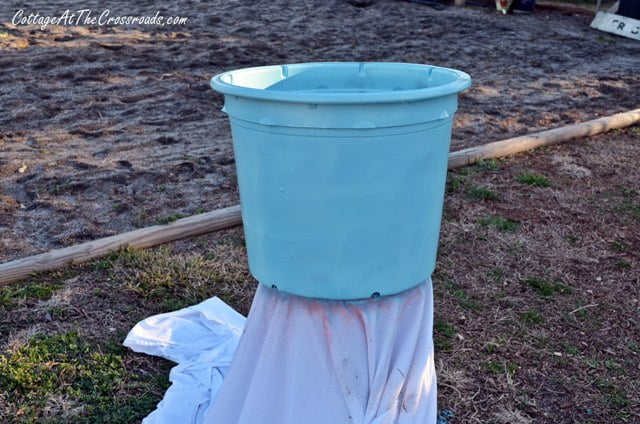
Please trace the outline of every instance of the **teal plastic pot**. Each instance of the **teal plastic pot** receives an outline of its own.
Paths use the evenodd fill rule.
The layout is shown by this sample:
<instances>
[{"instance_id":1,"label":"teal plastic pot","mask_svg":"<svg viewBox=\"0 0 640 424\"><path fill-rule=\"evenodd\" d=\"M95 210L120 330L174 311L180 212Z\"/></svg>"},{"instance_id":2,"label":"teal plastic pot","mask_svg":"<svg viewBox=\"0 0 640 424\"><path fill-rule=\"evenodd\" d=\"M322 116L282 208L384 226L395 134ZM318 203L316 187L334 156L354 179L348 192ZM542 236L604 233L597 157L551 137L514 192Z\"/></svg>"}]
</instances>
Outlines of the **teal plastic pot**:
<instances>
[{"instance_id":1,"label":"teal plastic pot","mask_svg":"<svg viewBox=\"0 0 640 424\"><path fill-rule=\"evenodd\" d=\"M470 77L461 71L425 65L398 63L307 63L242 69L226 72L212 78L211 87L225 95L224 110L230 118L250 271L260 283L300 296L331 299L354 299L398 293L421 283L432 274L435 266L443 202L452 122L457 106L457 94L470 86Z\"/></svg>"}]
</instances>

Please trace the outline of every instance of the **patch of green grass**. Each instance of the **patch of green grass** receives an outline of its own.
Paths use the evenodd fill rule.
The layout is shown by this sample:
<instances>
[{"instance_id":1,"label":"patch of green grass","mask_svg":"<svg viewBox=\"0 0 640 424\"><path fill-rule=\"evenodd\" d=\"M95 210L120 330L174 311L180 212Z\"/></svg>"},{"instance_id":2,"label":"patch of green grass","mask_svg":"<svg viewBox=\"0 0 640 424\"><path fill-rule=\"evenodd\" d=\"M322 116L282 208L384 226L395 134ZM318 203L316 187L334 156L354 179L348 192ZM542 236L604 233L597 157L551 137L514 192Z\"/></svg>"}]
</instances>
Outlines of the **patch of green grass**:
<instances>
[{"instance_id":1,"label":"patch of green grass","mask_svg":"<svg viewBox=\"0 0 640 424\"><path fill-rule=\"evenodd\" d=\"M6 309L12 309L26 301L33 300L48 300L54 292L62 287L61 279L53 278L50 280L24 283L24 281L15 285L0 287L0 307L4 307Z\"/></svg>"},{"instance_id":2,"label":"patch of green grass","mask_svg":"<svg viewBox=\"0 0 640 424\"><path fill-rule=\"evenodd\" d=\"M75 331L52 336L36 336L30 339L27 344L14 351L0 356L0 391L7 394L6 400L22 412L17 422L28 423L39 423L48 398L63 397L72 405L78 405L75 415L66 421L51 421L56 422L126 423L144 418L160 399L160 393L168 387L167 379L147 376L141 377L125 367L121 354L108 352L104 346L89 343Z\"/></svg>"},{"instance_id":3,"label":"patch of green grass","mask_svg":"<svg viewBox=\"0 0 640 424\"><path fill-rule=\"evenodd\" d=\"M628 348L632 351L636 353L640 353L640 344L638 341L631 339L629 339L626 344Z\"/></svg>"},{"instance_id":4,"label":"patch of green grass","mask_svg":"<svg viewBox=\"0 0 640 424\"><path fill-rule=\"evenodd\" d=\"M102 271L106 270L111 269L112 265L110 261L108 260L98 260L94 262L91 265L94 271Z\"/></svg>"},{"instance_id":5,"label":"patch of green grass","mask_svg":"<svg viewBox=\"0 0 640 424\"><path fill-rule=\"evenodd\" d=\"M617 208L620 212L634 216L640 218L640 191L633 188L622 185L619 187L621 194L623 197L623 201L619 204Z\"/></svg>"},{"instance_id":6,"label":"patch of green grass","mask_svg":"<svg viewBox=\"0 0 640 424\"><path fill-rule=\"evenodd\" d=\"M96 297L105 297L109 294L106 291L100 288L96 288L92 290L91 291L92 295Z\"/></svg>"},{"instance_id":7,"label":"patch of green grass","mask_svg":"<svg viewBox=\"0 0 640 424\"><path fill-rule=\"evenodd\" d=\"M549 283L539 279L533 277L525 280L525 284L535 289L536 293L540 296L547 297L552 296L557 293L558 294L569 294L572 292L571 288L563 284L558 282L554 283Z\"/></svg>"},{"instance_id":8,"label":"patch of green grass","mask_svg":"<svg viewBox=\"0 0 640 424\"><path fill-rule=\"evenodd\" d=\"M616 40L615 40L611 38L602 36L603 35L598 35L596 38L597 41L607 44L612 45L616 44Z\"/></svg>"},{"instance_id":9,"label":"patch of green grass","mask_svg":"<svg viewBox=\"0 0 640 424\"><path fill-rule=\"evenodd\" d=\"M434 343L434 347L435 351L439 352L450 351L453 349L453 344L448 340L440 338L435 338Z\"/></svg>"},{"instance_id":10,"label":"patch of green grass","mask_svg":"<svg viewBox=\"0 0 640 424\"><path fill-rule=\"evenodd\" d=\"M564 237L564 238L570 245L575 246L579 240L579 236L578 238L577 236L572 234L569 234Z\"/></svg>"},{"instance_id":11,"label":"patch of green grass","mask_svg":"<svg viewBox=\"0 0 640 424\"><path fill-rule=\"evenodd\" d=\"M493 268L488 272L488 276L492 279L497 282L501 282L504 278L504 272L502 269L498 268Z\"/></svg>"},{"instance_id":12,"label":"patch of green grass","mask_svg":"<svg viewBox=\"0 0 640 424\"><path fill-rule=\"evenodd\" d=\"M482 309L482 306L478 302L474 301L468 291L457 287L454 283L449 281L450 282L445 282L445 286L448 290L451 295L455 297L458 301L459 306L464 309L478 311Z\"/></svg>"},{"instance_id":13,"label":"patch of green grass","mask_svg":"<svg viewBox=\"0 0 640 424\"><path fill-rule=\"evenodd\" d=\"M515 374L519 366L516 362L510 361L487 360L489 361L483 361L482 365L486 370L495 374L507 374L511 376Z\"/></svg>"},{"instance_id":14,"label":"patch of green grass","mask_svg":"<svg viewBox=\"0 0 640 424\"><path fill-rule=\"evenodd\" d=\"M531 324L540 324L544 322L544 318L543 317L539 312L535 311L531 310L533 311L528 311L521 315L521 319L524 323Z\"/></svg>"},{"instance_id":15,"label":"patch of green grass","mask_svg":"<svg viewBox=\"0 0 640 424\"><path fill-rule=\"evenodd\" d=\"M628 423L633 422L631 421L632 415L631 413L624 410L618 410L614 416L615 422Z\"/></svg>"},{"instance_id":16,"label":"patch of green grass","mask_svg":"<svg viewBox=\"0 0 640 424\"><path fill-rule=\"evenodd\" d=\"M622 270L628 270L632 268L631 263L626 260L622 259L621 260L617 262L616 267Z\"/></svg>"},{"instance_id":17,"label":"patch of green grass","mask_svg":"<svg viewBox=\"0 0 640 424\"><path fill-rule=\"evenodd\" d=\"M517 177L517 181L522 184L529 185L537 187L547 187L551 186L551 181L544 176L538 174L530 173L524 173Z\"/></svg>"},{"instance_id":18,"label":"patch of green grass","mask_svg":"<svg viewBox=\"0 0 640 424\"><path fill-rule=\"evenodd\" d=\"M478 173L476 167L470 166L466 166L464 167L456 168L455 171L456 174L462 177L469 177L474 175Z\"/></svg>"},{"instance_id":19,"label":"patch of green grass","mask_svg":"<svg viewBox=\"0 0 640 424\"><path fill-rule=\"evenodd\" d=\"M125 247L109 253L104 257L104 261L108 263L110 268L117 264L124 266L131 266L137 263L142 260L147 256L144 250L127 247Z\"/></svg>"},{"instance_id":20,"label":"patch of green grass","mask_svg":"<svg viewBox=\"0 0 640 424\"><path fill-rule=\"evenodd\" d=\"M592 369L599 369L601 365L599 361L595 359L587 358L584 361L585 365Z\"/></svg>"},{"instance_id":21,"label":"patch of green grass","mask_svg":"<svg viewBox=\"0 0 640 424\"><path fill-rule=\"evenodd\" d=\"M626 199L620 203L620 204L618 208L619 211L626 214L636 217L640 217L640 202L636 202Z\"/></svg>"},{"instance_id":22,"label":"patch of green grass","mask_svg":"<svg viewBox=\"0 0 640 424\"><path fill-rule=\"evenodd\" d=\"M464 309L474 311L479 311L483 309L483 308L482 304L468 298L460 298L458 302L459 306Z\"/></svg>"},{"instance_id":23,"label":"patch of green grass","mask_svg":"<svg viewBox=\"0 0 640 424\"><path fill-rule=\"evenodd\" d=\"M516 406L519 410L524 411L532 404L528 394L524 393L518 395L516 399L517 401Z\"/></svg>"},{"instance_id":24,"label":"patch of green grass","mask_svg":"<svg viewBox=\"0 0 640 424\"><path fill-rule=\"evenodd\" d=\"M185 215L178 213L167 216L167 217L158 220L157 223L159 225L166 225L176 221L180 219L185 218Z\"/></svg>"},{"instance_id":25,"label":"patch of green grass","mask_svg":"<svg viewBox=\"0 0 640 424\"><path fill-rule=\"evenodd\" d=\"M567 343L563 344L563 349L566 354L574 356L578 354L579 353L579 349L575 346L570 344L565 344Z\"/></svg>"},{"instance_id":26,"label":"patch of green grass","mask_svg":"<svg viewBox=\"0 0 640 424\"><path fill-rule=\"evenodd\" d=\"M127 207L126 203L116 203L114 204L113 204L112 208L114 212L119 213L124 211L128 208Z\"/></svg>"},{"instance_id":27,"label":"patch of green grass","mask_svg":"<svg viewBox=\"0 0 640 424\"><path fill-rule=\"evenodd\" d=\"M202 214L203 213L207 212L207 210L206 209L201 207L202 208L199 208L194 211L194 215Z\"/></svg>"},{"instance_id":28,"label":"patch of green grass","mask_svg":"<svg viewBox=\"0 0 640 424\"><path fill-rule=\"evenodd\" d=\"M455 334L455 327L445 321L441 320L436 320L436 322L434 326L434 328L437 334L447 338L452 338Z\"/></svg>"},{"instance_id":29,"label":"patch of green grass","mask_svg":"<svg viewBox=\"0 0 640 424\"><path fill-rule=\"evenodd\" d=\"M490 226L494 227L500 231L505 232L515 232L519 228L520 224L518 221L509 220L498 216L489 216L480 220L480 225L484 227L488 227Z\"/></svg>"},{"instance_id":30,"label":"patch of green grass","mask_svg":"<svg viewBox=\"0 0 640 424\"><path fill-rule=\"evenodd\" d=\"M498 160L494 159L489 159L487 160L483 160L477 163L477 167L481 170L486 171L490 171L494 172L499 170L500 168L500 163Z\"/></svg>"},{"instance_id":31,"label":"patch of green grass","mask_svg":"<svg viewBox=\"0 0 640 424\"><path fill-rule=\"evenodd\" d=\"M485 187L475 186L470 188L467 192L467 197L473 200L491 201L495 201L499 200L499 195L495 192Z\"/></svg>"},{"instance_id":32,"label":"patch of green grass","mask_svg":"<svg viewBox=\"0 0 640 424\"><path fill-rule=\"evenodd\" d=\"M495 342L487 342L483 347L483 351L489 354L492 354L497 353L499 345L499 344Z\"/></svg>"},{"instance_id":33,"label":"patch of green grass","mask_svg":"<svg viewBox=\"0 0 640 424\"><path fill-rule=\"evenodd\" d=\"M226 265L222 267L205 259L200 255L173 256L168 246L159 248L143 250L127 248L112 253L105 258L111 265L112 284L118 285L163 309L177 309L177 306L195 304L215 295L234 306L238 306L239 295L245 291L244 286L250 279L246 267L238 260L237 265Z\"/></svg>"},{"instance_id":34,"label":"patch of green grass","mask_svg":"<svg viewBox=\"0 0 640 424\"><path fill-rule=\"evenodd\" d=\"M71 184L71 180L65 180L61 182L54 185L50 187L48 191L52 194L57 195L62 194L68 189Z\"/></svg>"},{"instance_id":35,"label":"patch of green grass","mask_svg":"<svg viewBox=\"0 0 640 424\"><path fill-rule=\"evenodd\" d=\"M614 241L612 242L611 243L611 247L616 250L622 252L624 252L628 250L628 247L624 242Z\"/></svg>"},{"instance_id":36,"label":"patch of green grass","mask_svg":"<svg viewBox=\"0 0 640 424\"><path fill-rule=\"evenodd\" d=\"M575 313L576 317L577 317L584 320L588 318L589 312L591 310L587 309L581 309ZM603 306L604 306L604 302L600 305ZM583 305L579 303L580 306L584 306Z\"/></svg>"},{"instance_id":37,"label":"patch of green grass","mask_svg":"<svg viewBox=\"0 0 640 424\"><path fill-rule=\"evenodd\" d=\"M218 257L217 256L215 253L211 252L207 252L202 255L203 259L208 261L213 260L214 260Z\"/></svg>"},{"instance_id":38,"label":"patch of green grass","mask_svg":"<svg viewBox=\"0 0 640 424\"><path fill-rule=\"evenodd\" d=\"M628 199L633 198L640 195L640 191L637 190L631 187L629 187L625 185L617 185L620 190L620 192L623 197Z\"/></svg>"},{"instance_id":39,"label":"patch of green grass","mask_svg":"<svg viewBox=\"0 0 640 424\"><path fill-rule=\"evenodd\" d=\"M617 371L622 369L622 366L617 362L611 359L608 359L604 361L604 363L605 367L610 371Z\"/></svg>"},{"instance_id":40,"label":"patch of green grass","mask_svg":"<svg viewBox=\"0 0 640 424\"><path fill-rule=\"evenodd\" d=\"M167 312L179 310L187 307L192 305L189 301L184 299L163 299L159 305L162 310Z\"/></svg>"},{"instance_id":41,"label":"patch of green grass","mask_svg":"<svg viewBox=\"0 0 640 424\"><path fill-rule=\"evenodd\" d=\"M595 387L604 395L607 402L614 407L623 408L631 405L631 401L629 397L624 388L617 386L614 381L600 378L597 378L594 382Z\"/></svg>"},{"instance_id":42,"label":"patch of green grass","mask_svg":"<svg viewBox=\"0 0 640 424\"><path fill-rule=\"evenodd\" d=\"M464 178L452 173L448 173L447 175L446 188L446 193L449 194L453 193L459 190L465 183Z\"/></svg>"},{"instance_id":43,"label":"patch of green grass","mask_svg":"<svg viewBox=\"0 0 640 424\"><path fill-rule=\"evenodd\" d=\"M640 126L638 125L632 127L631 126L629 130L631 134L635 135L640 136Z\"/></svg>"},{"instance_id":44,"label":"patch of green grass","mask_svg":"<svg viewBox=\"0 0 640 424\"><path fill-rule=\"evenodd\" d=\"M455 334L455 327L448 323L442 320L436 320L434 327L435 333L434 342L434 346L437 351L447 351L452 349L453 345L451 341Z\"/></svg>"},{"instance_id":45,"label":"patch of green grass","mask_svg":"<svg viewBox=\"0 0 640 424\"><path fill-rule=\"evenodd\" d=\"M52 318L57 318L61 317L64 313L64 309L62 307L58 306L55 306L48 309L48 312Z\"/></svg>"}]
</instances>

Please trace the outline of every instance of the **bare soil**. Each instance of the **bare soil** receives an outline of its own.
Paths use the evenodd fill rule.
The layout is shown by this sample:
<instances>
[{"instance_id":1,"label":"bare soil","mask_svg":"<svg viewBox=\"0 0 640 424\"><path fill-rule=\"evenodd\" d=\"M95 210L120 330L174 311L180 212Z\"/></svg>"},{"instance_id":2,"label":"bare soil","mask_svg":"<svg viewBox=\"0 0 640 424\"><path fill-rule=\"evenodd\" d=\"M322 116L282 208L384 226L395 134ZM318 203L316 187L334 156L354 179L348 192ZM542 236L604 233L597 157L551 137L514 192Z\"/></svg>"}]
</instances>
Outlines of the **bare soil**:
<instances>
[{"instance_id":1,"label":"bare soil","mask_svg":"<svg viewBox=\"0 0 640 424\"><path fill-rule=\"evenodd\" d=\"M474 87L461 96L453 137L454 149L636 108L640 83L640 43L589 29L590 16L580 9L539 9L535 14L502 16L490 8L448 8L442 12L416 3L380 0L362 9L339 0L290 2L188 1L82 2L96 14L108 7L113 15L153 15L158 10L164 16L188 16L188 23L183 27L51 26L44 30L34 26L13 26L10 21L17 9L55 16L71 6L62 1L34 0L27 7L20 1L6 0L0 13L0 262L232 204L237 203L234 163L227 120L220 110L223 100L208 87L209 77L223 70L265 64L336 60L420 62L466 70L474 79Z\"/></svg>"}]
</instances>

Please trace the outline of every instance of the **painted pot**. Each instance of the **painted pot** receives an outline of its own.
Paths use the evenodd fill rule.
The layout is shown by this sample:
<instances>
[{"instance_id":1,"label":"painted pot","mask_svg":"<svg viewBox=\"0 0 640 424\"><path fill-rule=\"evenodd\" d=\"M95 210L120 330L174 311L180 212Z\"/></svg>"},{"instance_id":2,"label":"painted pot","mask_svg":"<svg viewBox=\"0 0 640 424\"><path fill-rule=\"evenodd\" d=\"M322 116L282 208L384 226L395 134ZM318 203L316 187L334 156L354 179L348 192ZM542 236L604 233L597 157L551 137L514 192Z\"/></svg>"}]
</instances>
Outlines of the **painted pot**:
<instances>
[{"instance_id":1,"label":"painted pot","mask_svg":"<svg viewBox=\"0 0 640 424\"><path fill-rule=\"evenodd\" d=\"M429 277L435 266L453 116L457 108L457 94L470 86L470 77L461 71L425 65L398 63L336 63L328 62L259 67L224 72L212 78L211 87L225 95L225 111L230 119L250 271L260 283L300 296L333 299L354 299L398 293L415 286Z\"/></svg>"}]
</instances>

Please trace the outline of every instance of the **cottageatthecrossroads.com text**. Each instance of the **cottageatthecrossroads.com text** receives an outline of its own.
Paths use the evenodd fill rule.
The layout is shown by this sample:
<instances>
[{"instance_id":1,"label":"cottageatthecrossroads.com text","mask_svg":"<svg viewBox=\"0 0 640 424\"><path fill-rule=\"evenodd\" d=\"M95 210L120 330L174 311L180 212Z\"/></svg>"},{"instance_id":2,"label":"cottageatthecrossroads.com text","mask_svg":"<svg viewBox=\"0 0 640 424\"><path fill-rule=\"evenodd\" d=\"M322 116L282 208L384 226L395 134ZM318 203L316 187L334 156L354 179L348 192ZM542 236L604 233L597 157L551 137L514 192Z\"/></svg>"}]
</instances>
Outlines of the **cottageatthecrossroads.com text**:
<instances>
[{"instance_id":1,"label":"cottageatthecrossroads.com text","mask_svg":"<svg viewBox=\"0 0 640 424\"><path fill-rule=\"evenodd\" d=\"M125 26L132 25L167 26L185 25L189 17L171 16L168 17L160 15L159 10L152 16L113 15L109 9L105 9L100 13L95 13L90 9L82 9L74 11L68 9L57 15L43 15L39 13L27 13L24 9L20 9L14 15L12 21L13 25L39 25L41 30L45 30L48 25L80 26L83 25L96 25L101 26L120 25Z\"/></svg>"}]
</instances>

